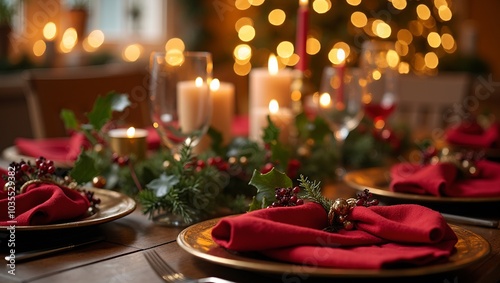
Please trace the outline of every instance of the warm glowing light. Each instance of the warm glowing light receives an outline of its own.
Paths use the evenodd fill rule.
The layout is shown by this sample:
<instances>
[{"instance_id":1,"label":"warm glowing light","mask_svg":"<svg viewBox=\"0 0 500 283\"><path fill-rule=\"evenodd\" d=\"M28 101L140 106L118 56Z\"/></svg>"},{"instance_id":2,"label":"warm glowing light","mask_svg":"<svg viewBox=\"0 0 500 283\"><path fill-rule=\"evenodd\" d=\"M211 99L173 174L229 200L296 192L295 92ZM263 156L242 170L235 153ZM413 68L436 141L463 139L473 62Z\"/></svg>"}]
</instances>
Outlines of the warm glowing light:
<instances>
[{"instance_id":1,"label":"warm glowing light","mask_svg":"<svg viewBox=\"0 0 500 283\"><path fill-rule=\"evenodd\" d=\"M104 43L105 37L104 33L100 30L94 30L90 32L87 38L87 41L90 46L94 48L98 48L99 47Z\"/></svg>"},{"instance_id":2,"label":"warm glowing light","mask_svg":"<svg viewBox=\"0 0 500 283\"><path fill-rule=\"evenodd\" d=\"M62 39L60 43L60 48L62 52L67 53L71 51L76 45L78 38L76 30L73 28L68 28L63 34Z\"/></svg>"},{"instance_id":3,"label":"warm glowing light","mask_svg":"<svg viewBox=\"0 0 500 283\"><path fill-rule=\"evenodd\" d=\"M282 57L283 58L289 58L294 52L294 47L292 43L288 41L283 41L279 43L276 49L278 56Z\"/></svg>"},{"instance_id":4,"label":"warm glowing light","mask_svg":"<svg viewBox=\"0 0 500 283\"><path fill-rule=\"evenodd\" d=\"M142 51L142 46L139 44L133 44L126 46L122 53L122 58L126 61L130 62L134 62L138 60L141 55Z\"/></svg>"},{"instance_id":5,"label":"warm glowing light","mask_svg":"<svg viewBox=\"0 0 500 283\"><path fill-rule=\"evenodd\" d=\"M249 61L242 64L238 64L238 62L235 62L233 65L233 70L235 73L236 74L240 76L245 76L249 74L251 70L252 66Z\"/></svg>"},{"instance_id":6,"label":"warm glowing light","mask_svg":"<svg viewBox=\"0 0 500 283\"><path fill-rule=\"evenodd\" d=\"M447 0L434 0L434 6L439 9L442 6L448 6Z\"/></svg>"},{"instance_id":7,"label":"warm glowing light","mask_svg":"<svg viewBox=\"0 0 500 283\"><path fill-rule=\"evenodd\" d=\"M413 64L414 68L418 71L422 71L425 69L425 65L424 56L420 53L416 53L413 58Z\"/></svg>"},{"instance_id":8,"label":"warm glowing light","mask_svg":"<svg viewBox=\"0 0 500 283\"><path fill-rule=\"evenodd\" d=\"M251 3L247 0L236 0L234 3L235 7L239 10L246 10L251 7Z\"/></svg>"},{"instance_id":9,"label":"warm glowing light","mask_svg":"<svg viewBox=\"0 0 500 283\"><path fill-rule=\"evenodd\" d=\"M378 36L383 39L388 38L391 34L392 31L390 26L386 23L380 20L375 20L372 27L372 31Z\"/></svg>"},{"instance_id":10,"label":"warm glowing light","mask_svg":"<svg viewBox=\"0 0 500 283\"><path fill-rule=\"evenodd\" d=\"M131 127L127 129L126 132L126 136L129 138L133 138L135 135L135 128L133 127Z\"/></svg>"},{"instance_id":11,"label":"warm glowing light","mask_svg":"<svg viewBox=\"0 0 500 283\"><path fill-rule=\"evenodd\" d=\"M374 122L374 127L379 130L383 129L385 127L385 123L384 120L380 119L376 119L375 124Z\"/></svg>"},{"instance_id":12,"label":"warm glowing light","mask_svg":"<svg viewBox=\"0 0 500 283\"><path fill-rule=\"evenodd\" d=\"M286 19L286 15L284 11L280 9L274 9L269 13L268 18L269 23L275 26L279 26L283 24Z\"/></svg>"},{"instance_id":13,"label":"warm glowing light","mask_svg":"<svg viewBox=\"0 0 500 283\"><path fill-rule=\"evenodd\" d=\"M436 48L440 46L441 44L441 39L440 35L436 32L430 32L427 37L427 41L430 47Z\"/></svg>"},{"instance_id":14,"label":"warm glowing light","mask_svg":"<svg viewBox=\"0 0 500 283\"><path fill-rule=\"evenodd\" d=\"M374 70L372 74L372 78L375 80L379 80L380 79L382 75L380 71L378 70Z\"/></svg>"},{"instance_id":15,"label":"warm glowing light","mask_svg":"<svg viewBox=\"0 0 500 283\"><path fill-rule=\"evenodd\" d=\"M308 2L310 1L306 0L299 0L299 5L302 7L306 7L308 6Z\"/></svg>"},{"instance_id":16,"label":"warm glowing light","mask_svg":"<svg viewBox=\"0 0 500 283\"><path fill-rule=\"evenodd\" d=\"M397 34L398 41L399 40L404 42L408 45L412 43L413 37L410 31L406 29L400 29Z\"/></svg>"},{"instance_id":17,"label":"warm glowing light","mask_svg":"<svg viewBox=\"0 0 500 283\"><path fill-rule=\"evenodd\" d=\"M344 58L345 58L349 57L351 50L350 46L346 43L341 41L336 43L335 43L333 47L334 48L338 49L342 49L344 52Z\"/></svg>"},{"instance_id":18,"label":"warm glowing light","mask_svg":"<svg viewBox=\"0 0 500 283\"><path fill-rule=\"evenodd\" d=\"M452 12L448 6L443 5L438 8L438 14L442 21L447 21L451 20L452 16Z\"/></svg>"},{"instance_id":19,"label":"warm glowing light","mask_svg":"<svg viewBox=\"0 0 500 283\"><path fill-rule=\"evenodd\" d=\"M361 2L361 0L346 0L347 3L352 6L358 6Z\"/></svg>"},{"instance_id":20,"label":"warm glowing light","mask_svg":"<svg viewBox=\"0 0 500 283\"><path fill-rule=\"evenodd\" d=\"M417 15L420 19L425 20L429 19L429 18L431 15L430 9L424 4L419 4L416 8Z\"/></svg>"},{"instance_id":21,"label":"warm glowing light","mask_svg":"<svg viewBox=\"0 0 500 283\"><path fill-rule=\"evenodd\" d=\"M210 90L215 91L217 91L220 87L220 81L216 78L212 80L210 84Z\"/></svg>"},{"instance_id":22,"label":"warm glowing light","mask_svg":"<svg viewBox=\"0 0 500 283\"><path fill-rule=\"evenodd\" d=\"M398 53L394 50L388 50L386 55L386 59L389 66L389 67L394 68L395 68L398 66L400 58L399 57Z\"/></svg>"},{"instance_id":23,"label":"warm glowing light","mask_svg":"<svg viewBox=\"0 0 500 283\"><path fill-rule=\"evenodd\" d=\"M341 49L338 49L337 53L337 57L339 64L343 64L346 57L346 54L344 50L340 48Z\"/></svg>"},{"instance_id":24,"label":"warm glowing light","mask_svg":"<svg viewBox=\"0 0 500 283\"><path fill-rule=\"evenodd\" d=\"M182 52L185 50L185 45L182 39L178 38L172 38L168 40L165 45L165 51L167 52L171 50L178 50Z\"/></svg>"},{"instance_id":25,"label":"warm glowing light","mask_svg":"<svg viewBox=\"0 0 500 283\"><path fill-rule=\"evenodd\" d=\"M448 33L444 33L441 37L441 39L442 45L445 50L449 50L453 49L454 44L455 46L455 41L452 35Z\"/></svg>"},{"instance_id":26,"label":"warm glowing light","mask_svg":"<svg viewBox=\"0 0 500 283\"><path fill-rule=\"evenodd\" d=\"M253 6L259 6L263 4L265 0L248 0L249 3Z\"/></svg>"},{"instance_id":27,"label":"warm glowing light","mask_svg":"<svg viewBox=\"0 0 500 283\"><path fill-rule=\"evenodd\" d=\"M407 55L409 51L409 47L406 42L405 42L398 40L395 44L395 49L397 53L401 56L405 56Z\"/></svg>"},{"instance_id":28,"label":"warm glowing light","mask_svg":"<svg viewBox=\"0 0 500 283\"><path fill-rule=\"evenodd\" d=\"M202 87L203 85L203 78L199 77L198 76L195 80L195 86L198 87Z\"/></svg>"},{"instance_id":29,"label":"warm glowing light","mask_svg":"<svg viewBox=\"0 0 500 283\"><path fill-rule=\"evenodd\" d=\"M331 1L329 0L315 0L312 5L314 11L319 14L323 14L327 12L331 9L332 5Z\"/></svg>"},{"instance_id":30,"label":"warm glowing light","mask_svg":"<svg viewBox=\"0 0 500 283\"><path fill-rule=\"evenodd\" d=\"M437 53L432 52L428 52L425 56L424 58L425 64L428 68L433 69L434 69L438 66L439 62L439 60L436 54Z\"/></svg>"},{"instance_id":31,"label":"warm glowing light","mask_svg":"<svg viewBox=\"0 0 500 283\"><path fill-rule=\"evenodd\" d=\"M319 102L320 106L326 108L330 106L331 102L331 98L329 94L327 93L322 93L319 98Z\"/></svg>"},{"instance_id":32,"label":"warm glowing light","mask_svg":"<svg viewBox=\"0 0 500 283\"><path fill-rule=\"evenodd\" d=\"M357 11L351 14L351 23L356 27L361 28L367 25L368 20L365 14L361 12Z\"/></svg>"},{"instance_id":33,"label":"warm glowing light","mask_svg":"<svg viewBox=\"0 0 500 283\"><path fill-rule=\"evenodd\" d=\"M278 100L272 99L269 104L269 110L271 114L275 114L279 112L279 103L276 101Z\"/></svg>"},{"instance_id":34,"label":"warm glowing light","mask_svg":"<svg viewBox=\"0 0 500 283\"><path fill-rule=\"evenodd\" d=\"M33 52L35 56L39 57L43 55L45 53L46 49L46 45L44 41L43 40L39 40L35 42L33 46Z\"/></svg>"},{"instance_id":35,"label":"warm glowing light","mask_svg":"<svg viewBox=\"0 0 500 283\"><path fill-rule=\"evenodd\" d=\"M57 32L57 28L54 22L49 22L44 26L43 31L43 35L46 40L53 40L56 36Z\"/></svg>"},{"instance_id":36,"label":"warm glowing light","mask_svg":"<svg viewBox=\"0 0 500 283\"><path fill-rule=\"evenodd\" d=\"M342 63L345 58L345 51L341 49L337 48L333 48L329 51L328 56L328 57L331 63L337 65ZM343 53L344 54L344 58L341 59L343 60L340 60L339 55L339 53ZM341 50L343 51L340 51Z\"/></svg>"},{"instance_id":37,"label":"warm glowing light","mask_svg":"<svg viewBox=\"0 0 500 283\"><path fill-rule=\"evenodd\" d=\"M238 19L235 24L235 28L236 32L240 32L239 31L243 26L248 25L253 26L254 24L253 20L251 18L247 17L243 17L239 19Z\"/></svg>"},{"instance_id":38,"label":"warm glowing light","mask_svg":"<svg viewBox=\"0 0 500 283\"><path fill-rule=\"evenodd\" d=\"M238 36L242 41L247 42L253 40L255 36L255 31L254 27L249 25L244 25L246 26L241 27L238 33Z\"/></svg>"},{"instance_id":39,"label":"warm glowing light","mask_svg":"<svg viewBox=\"0 0 500 283\"><path fill-rule=\"evenodd\" d=\"M237 46L236 46L234 50L233 54L238 60L245 61L250 59L252 55L252 50L250 46L246 44L241 44Z\"/></svg>"},{"instance_id":40,"label":"warm glowing light","mask_svg":"<svg viewBox=\"0 0 500 283\"><path fill-rule=\"evenodd\" d=\"M398 69L398 72L401 74L408 74L410 70L409 64L406 62L400 62Z\"/></svg>"},{"instance_id":41,"label":"warm glowing light","mask_svg":"<svg viewBox=\"0 0 500 283\"><path fill-rule=\"evenodd\" d=\"M268 70L271 75L275 75L277 74L279 70L278 66L278 62L276 56L273 54L272 53L269 57L268 62Z\"/></svg>"},{"instance_id":42,"label":"warm glowing light","mask_svg":"<svg viewBox=\"0 0 500 283\"><path fill-rule=\"evenodd\" d=\"M405 0L392 0L392 4L394 7L395 8L399 10L403 10L407 5L407 1Z\"/></svg>"},{"instance_id":43,"label":"warm glowing light","mask_svg":"<svg viewBox=\"0 0 500 283\"><path fill-rule=\"evenodd\" d=\"M409 23L409 29L413 35L418 36L422 35L424 27L423 26L419 21L415 20L414 20Z\"/></svg>"},{"instance_id":44,"label":"warm glowing light","mask_svg":"<svg viewBox=\"0 0 500 283\"><path fill-rule=\"evenodd\" d=\"M318 53L321 49L321 44L319 40L313 37L309 37L306 42L306 52L310 55L314 55Z\"/></svg>"}]
</instances>

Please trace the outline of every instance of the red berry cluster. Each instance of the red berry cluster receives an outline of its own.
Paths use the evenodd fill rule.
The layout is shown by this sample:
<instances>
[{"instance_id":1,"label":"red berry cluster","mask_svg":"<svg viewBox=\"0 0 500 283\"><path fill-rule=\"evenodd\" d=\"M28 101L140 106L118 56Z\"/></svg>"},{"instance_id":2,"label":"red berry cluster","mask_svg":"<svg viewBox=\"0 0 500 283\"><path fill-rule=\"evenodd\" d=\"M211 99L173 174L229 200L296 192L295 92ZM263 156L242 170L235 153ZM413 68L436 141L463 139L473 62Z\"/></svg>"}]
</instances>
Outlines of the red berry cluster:
<instances>
[{"instance_id":1,"label":"red berry cluster","mask_svg":"<svg viewBox=\"0 0 500 283\"><path fill-rule=\"evenodd\" d=\"M207 159L207 161L208 165L216 167L220 172L226 171L229 169L229 165L222 157L218 156L214 157L211 157Z\"/></svg>"},{"instance_id":2,"label":"red berry cluster","mask_svg":"<svg viewBox=\"0 0 500 283\"><path fill-rule=\"evenodd\" d=\"M379 204L379 201L376 199L372 199L373 196L372 193L370 193L368 189L363 190L365 191L356 194L357 201L356 204L358 206L364 206L366 207L375 206Z\"/></svg>"},{"instance_id":3,"label":"red berry cluster","mask_svg":"<svg viewBox=\"0 0 500 283\"><path fill-rule=\"evenodd\" d=\"M98 205L101 203L101 199L97 198L95 198L94 193L95 192L83 189L79 189L80 194L85 197L86 197L89 202L89 207L93 209L95 209L97 205Z\"/></svg>"},{"instance_id":4,"label":"red berry cluster","mask_svg":"<svg viewBox=\"0 0 500 283\"><path fill-rule=\"evenodd\" d=\"M268 208L275 207L285 207L301 205L305 202L304 201L298 197L299 191L300 193L300 187L296 186L292 188L276 188L275 191L275 195L276 201L269 205Z\"/></svg>"},{"instance_id":5,"label":"red berry cluster","mask_svg":"<svg viewBox=\"0 0 500 283\"><path fill-rule=\"evenodd\" d=\"M29 161L27 162L23 160L19 162L13 162L9 164L9 168L13 168L15 182L15 186L17 193L20 193L20 189L24 183L30 180L37 179L52 179L55 177L56 169L54 162L43 157L40 157L35 160L35 166Z\"/></svg>"},{"instance_id":6,"label":"red berry cluster","mask_svg":"<svg viewBox=\"0 0 500 283\"><path fill-rule=\"evenodd\" d=\"M129 157L125 156L121 156L115 153L113 153L112 158L113 163L115 163L119 165L121 167L128 165L130 160Z\"/></svg>"}]
</instances>

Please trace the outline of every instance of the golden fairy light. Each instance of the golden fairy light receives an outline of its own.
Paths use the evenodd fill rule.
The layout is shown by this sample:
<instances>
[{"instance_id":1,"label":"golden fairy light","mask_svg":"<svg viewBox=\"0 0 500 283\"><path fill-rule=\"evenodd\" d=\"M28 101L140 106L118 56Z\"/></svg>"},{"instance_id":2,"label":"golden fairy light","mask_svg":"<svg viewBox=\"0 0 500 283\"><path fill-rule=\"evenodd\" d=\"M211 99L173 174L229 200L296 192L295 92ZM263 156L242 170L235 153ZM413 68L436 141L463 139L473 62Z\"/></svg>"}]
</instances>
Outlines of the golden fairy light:
<instances>
[{"instance_id":1,"label":"golden fairy light","mask_svg":"<svg viewBox=\"0 0 500 283\"><path fill-rule=\"evenodd\" d=\"M367 25L368 21L366 15L362 12L357 11L352 13L350 18L351 22L355 27L362 28Z\"/></svg>"},{"instance_id":2,"label":"golden fairy light","mask_svg":"<svg viewBox=\"0 0 500 283\"><path fill-rule=\"evenodd\" d=\"M312 55L314 55L318 53L321 49L321 44L319 40L317 38L313 37L308 37L307 41L306 42L306 50L307 54Z\"/></svg>"},{"instance_id":3,"label":"golden fairy light","mask_svg":"<svg viewBox=\"0 0 500 283\"><path fill-rule=\"evenodd\" d=\"M283 41L279 43L276 49L277 53L277 55L283 58L289 58L294 52L294 48L293 43L292 43L288 41Z\"/></svg>"},{"instance_id":4,"label":"golden fairy light","mask_svg":"<svg viewBox=\"0 0 500 283\"><path fill-rule=\"evenodd\" d=\"M249 3L253 6L258 6L262 5L265 1L266 0L248 0Z\"/></svg>"},{"instance_id":5,"label":"golden fairy light","mask_svg":"<svg viewBox=\"0 0 500 283\"><path fill-rule=\"evenodd\" d=\"M137 61L140 57L142 53L143 49L142 45L138 44L131 44L127 46L126 46L123 51L122 54L122 59L125 61L129 62L133 62Z\"/></svg>"},{"instance_id":6,"label":"golden fairy light","mask_svg":"<svg viewBox=\"0 0 500 283\"><path fill-rule=\"evenodd\" d=\"M334 44L333 48L338 49L342 49L344 53L343 57L345 58L349 57L350 53L351 53L351 49L349 45L346 43L341 41Z\"/></svg>"},{"instance_id":7,"label":"golden fairy light","mask_svg":"<svg viewBox=\"0 0 500 283\"><path fill-rule=\"evenodd\" d=\"M247 44L241 44L237 46L236 46L233 52L234 57L238 60L241 61L249 61L252 55L252 48Z\"/></svg>"},{"instance_id":8,"label":"golden fairy light","mask_svg":"<svg viewBox=\"0 0 500 283\"><path fill-rule=\"evenodd\" d=\"M235 7L239 10L245 10L249 9L252 5L251 4L248 0L236 0L234 3Z\"/></svg>"},{"instance_id":9,"label":"golden fairy light","mask_svg":"<svg viewBox=\"0 0 500 283\"><path fill-rule=\"evenodd\" d=\"M244 42L247 42L253 40L255 36L255 32L256 34L254 27L250 25L245 25L241 27L238 33L238 38Z\"/></svg>"},{"instance_id":10,"label":"golden fairy light","mask_svg":"<svg viewBox=\"0 0 500 283\"><path fill-rule=\"evenodd\" d=\"M43 55L45 53L46 49L46 45L44 41L42 40L38 40L34 43L33 48L33 52L35 56L39 57Z\"/></svg>"},{"instance_id":11,"label":"golden fairy light","mask_svg":"<svg viewBox=\"0 0 500 283\"><path fill-rule=\"evenodd\" d=\"M176 50L178 50L182 52L185 50L185 45L182 39L178 38L172 38L168 40L165 45L165 51Z\"/></svg>"},{"instance_id":12,"label":"golden fairy light","mask_svg":"<svg viewBox=\"0 0 500 283\"><path fill-rule=\"evenodd\" d=\"M439 61L438 57L435 52L428 52L424 57L425 64L428 68L433 69L435 69L438 65Z\"/></svg>"},{"instance_id":13,"label":"golden fairy light","mask_svg":"<svg viewBox=\"0 0 500 283\"><path fill-rule=\"evenodd\" d=\"M332 4L330 0L316 0L312 3L312 7L315 12L319 14L323 14L327 12L332 8Z\"/></svg>"},{"instance_id":14,"label":"golden fairy light","mask_svg":"<svg viewBox=\"0 0 500 283\"><path fill-rule=\"evenodd\" d=\"M398 73L403 74L408 74L410 70L409 64L406 62L400 62L400 64L398 66Z\"/></svg>"},{"instance_id":15,"label":"golden fairy light","mask_svg":"<svg viewBox=\"0 0 500 283\"><path fill-rule=\"evenodd\" d=\"M442 21L447 21L451 20L452 16L452 12L448 6L443 5L438 8L438 14Z\"/></svg>"},{"instance_id":16,"label":"golden fairy light","mask_svg":"<svg viewBox=\"0 0 500 283\"><path fill-rule=\"evenodd\" d=\"M392 3L393 7L399 10L403 10L405 9L407 5L407 1L405 0L392 0Z\"/></svg>"},{"instance_id":17,"label":"golden fairy light","mask_svg":"<svg viewBox=\"0 0 500 283\"><path fill-rule=\"evenodd\" d=\"M240 17L235 23L235 28L236 32L240 32L239 31L243 26L248 25L253 26L254 24L253 20L251 18L247 17Z\"/></svg>"},{"instance_id":18,"label":"golden fairy light","mask_svg":"<svg viewBox=\"0 0 500 283\"><path fill-rule=\"evenodd\" d=\"M431 15L430 9L424 4L419 4L416 8L417 15L420 19L425 20L429 19Z\"/></svg>"},{"instance_id":19,"label":"golden fairy light","mask_svg":"<svg viewBox=\"0 0 500 283\"><path fill-rule=\"evenodd\" d=\"M429 45L430 46L434 48L438 48L441 44L441 39L440 35L436 32L430 32L427 37L427 41Z\"/></svg>"},{"instance_id":20,"label":"golden fairy light","mask_svg":"<svg viewBox=\"0 0 500 283\"><path fill-rule=\"evenodd\" d=\"M388 50L386 54L386 59L389 66L389 67L394 68L395 68L398 66L400 58L399 57L398 53L394 50Z\"/></svg>"},{"instance_id":21,"label":"golden fairy light","mask_svg":"<svg viewBox=\"0 0 500 283\"><path fill-rule=\"evenodd\" d=\"M441 41L442 45L445 50L449 50L453 49L454 44L455 46L455 41L452 35L448 33L444 33L441 37Z\"/></svg>"},{"instance_id":22,"label":"golden fairy light","mask_svg":"<svg viewBox=\"0 0 500 283\"><path fill-rule=\"evenodd\" d=\"M411 44L411 43L413 39L412 33L409 30L405 29L400 29L397 33L397 38L398 40L403 42L407 44L407 45Z\"/></svg>"},{"instance_id":23,"label":"golden fairy light","mask_svg":"<svg viewBox=\"0 0 500 283\"><path fill-rule=\"evenodd\" d=\"M48 22L44 27L42 32L45 39L50 41L51 40L55 39L57 32L57 28L54 22Z\"/></svg>"},{"instance_id":24,"label":"golden fairy light","mask_svg":"<svg viewBox=\"0 0 500 283\"><path fill-rule=\"evenodd\" d=\"M72 51L72 50L76 45L78 40L78 36L76 31L75 28L67 28L63 34L62 39L60 43L60 50L64 53L68 53Z\"/></svg>"},{"instance_id":25,"label":"golden fairy light","mask_svg":"<svg viewBox=\"0 0 500 283\"><path fill-rule=\"evenodd\" d=\"M251 70L252 66L250 63L251 62L245 62L247 63L240 64L237 62L236 61L233 65L233 70L237 75L241 76L245 76L249 74Z\"/></svg>"},{"instance_id":26,"label":"golden fairy light","mask_svg":"<svg viewBox=\"0 0 500 283\"><path fill-rule=\"evenodd\" d=\"M361 2L361 0L346 0L347 3L352 6L358 6Z\"/></svg>"},{"instance_id":27,"label":"golden fairy light","mask_svg":"<svg viewBox=\"0 0 500 283\"><path fill-rule=\"evenodd\" d=\"M93 52L99 48L104 42L105 37L104 34L101 30L94 30L89 33L89 34L84 40L82 44L83 47L85 51L89 52Z\"/></svg>"},{"instance_id":28,"label":"golden fairy light","mask_svg":"<svg viewBox=\"0 0 500 283\"><path fill-rule=\"evenodd\" d=\"M279 9L274 9L269 13L268 18L269 23L275 26L279 26L283 24L285 22L286 18L286 14L283 10Z\"/></svg>"}]
</instances>

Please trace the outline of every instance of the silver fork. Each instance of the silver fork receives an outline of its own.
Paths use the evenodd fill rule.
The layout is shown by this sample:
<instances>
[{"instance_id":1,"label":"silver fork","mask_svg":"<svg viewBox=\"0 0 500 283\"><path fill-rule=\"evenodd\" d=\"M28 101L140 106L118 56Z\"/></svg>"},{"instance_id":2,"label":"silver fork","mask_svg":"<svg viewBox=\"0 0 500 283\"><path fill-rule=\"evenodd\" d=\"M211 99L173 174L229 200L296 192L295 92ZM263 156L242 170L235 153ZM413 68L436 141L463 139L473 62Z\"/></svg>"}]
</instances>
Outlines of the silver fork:
<instances>
[{"instance_id":1,"label":"silver fork","mask_svg":"<svg viewBox=\"0 0 500 283\"><path fill-rule=\"evenodd\" d=\"M153 250L143 252L146 259L155 272L165 281L171 283L236 283L227 280L215 277L209 277L198 279L193 279L186 277L181 273L176 271L170 266Z\"/></svg>"}]
</instances>

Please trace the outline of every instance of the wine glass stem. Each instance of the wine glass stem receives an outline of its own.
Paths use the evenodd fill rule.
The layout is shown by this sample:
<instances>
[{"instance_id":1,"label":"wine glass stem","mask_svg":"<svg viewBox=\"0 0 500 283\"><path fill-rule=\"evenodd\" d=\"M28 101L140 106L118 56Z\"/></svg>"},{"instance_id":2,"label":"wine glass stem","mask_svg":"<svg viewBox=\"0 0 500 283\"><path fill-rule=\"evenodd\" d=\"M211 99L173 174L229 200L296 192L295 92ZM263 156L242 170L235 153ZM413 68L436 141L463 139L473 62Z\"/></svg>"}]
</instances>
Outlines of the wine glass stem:
<instances>
[{"instance_id":1,"label":"wine glass stem","mask_svg":"<svg viewBox=\"0 0 500 283\"><path fill-rule=\"evenodd\" d=\"M346 172L344 165L343 158L343 147L345 139L346 138L341 135L337 134L335 135L336 145L336 152L338 159L338 161L336 165L334 173L335 173L335 177L338 182L342 181L344 176Z\"/></svg>"}]
</instances>

